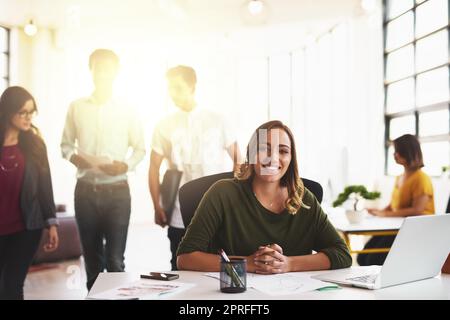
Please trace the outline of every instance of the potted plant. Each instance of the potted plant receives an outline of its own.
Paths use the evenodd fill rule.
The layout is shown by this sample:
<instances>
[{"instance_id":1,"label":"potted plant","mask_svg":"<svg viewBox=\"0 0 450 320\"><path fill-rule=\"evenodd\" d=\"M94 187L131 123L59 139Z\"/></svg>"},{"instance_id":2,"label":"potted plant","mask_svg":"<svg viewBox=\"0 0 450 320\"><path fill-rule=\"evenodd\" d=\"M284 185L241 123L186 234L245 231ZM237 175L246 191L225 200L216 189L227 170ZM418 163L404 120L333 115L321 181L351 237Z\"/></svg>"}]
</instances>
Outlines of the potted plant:
<instances>
[{"instance_id":1,"label":"potted plant","mask_svg":"<svg viewBox=\"0 0 450 320\"><path fill-rule=\"evenodd\" d=\"M363 215L363 211L358 209L358 202L363 199L372 200L379 198L382 194L379 192L368 192L365 186L361 185L352 185L345 187L344 191L338 195L337 199L333 203L333 207L339 206L349 199L353 200L353 210L346 210L346 217L350 223L358 223L362 221Z\"/></svg>"}]
</instances>

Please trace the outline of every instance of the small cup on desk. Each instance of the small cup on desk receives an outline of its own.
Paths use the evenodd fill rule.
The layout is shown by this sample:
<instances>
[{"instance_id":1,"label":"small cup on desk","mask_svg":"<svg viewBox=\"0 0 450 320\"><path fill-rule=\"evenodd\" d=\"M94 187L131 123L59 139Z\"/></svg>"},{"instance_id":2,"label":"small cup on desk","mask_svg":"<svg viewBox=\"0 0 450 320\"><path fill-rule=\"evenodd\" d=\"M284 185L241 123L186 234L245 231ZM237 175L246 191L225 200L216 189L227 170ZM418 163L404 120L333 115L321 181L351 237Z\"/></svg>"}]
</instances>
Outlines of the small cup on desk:
<instances>
[{"instance_id":1,"label":"small cup on desk","mask_svg":"<svg viewBox=\"0 0 450 320\"><path fill-rule=\"evenodd\" d=\"M220 288L221 292L228 293L238 293L246 291L246 280L247 276L246 265L246 258L231 258L229 262L224 261L226 260L221 259L220 268Z\"/></svg>"}]
</instances>

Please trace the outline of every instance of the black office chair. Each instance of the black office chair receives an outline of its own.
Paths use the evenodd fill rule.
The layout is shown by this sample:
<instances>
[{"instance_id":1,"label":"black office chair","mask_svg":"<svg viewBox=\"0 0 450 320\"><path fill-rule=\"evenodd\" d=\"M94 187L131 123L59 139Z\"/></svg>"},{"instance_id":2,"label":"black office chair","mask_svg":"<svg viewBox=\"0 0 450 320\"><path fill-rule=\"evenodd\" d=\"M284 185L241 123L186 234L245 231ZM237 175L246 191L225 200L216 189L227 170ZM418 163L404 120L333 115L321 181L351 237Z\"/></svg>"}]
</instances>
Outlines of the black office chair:
<instances>
[{"instance_id":1,"label":"black office chair","mask_svg":"<svg viewBox=\"0 0 450 320\"><path fill-rule=\"evenodd\" d=\"M321 203L323 198L323 190L322 186L318 182L304 178L302 178L303 183L306 188L315 196L319 203Z\"/></svg>"},{"instance_id":2,"label":"black office chair","mask_svg":"<svg viewBox=\"0 0 450 320\"><path fill-rule=\"evenodd\" d=\"M182 216L183 222L186 229L189 224L203 196L210 187L217 181L223 179L229 179L234 177L233 172L224 172L226 173L221 173L207 176L197 179L188 182L182 186L179 190L179 195L180 209Z\"/></svg>"},{"instance_id":3,"label":"black office chair","mask_svg":"<svg viewBox=\"0 0 450 320\"><path fill-rule=\"evenodd\" d=\"M180 208L184 225L187 228L203 196L210 187L217 181L223 179L229 179L234 177L233 172L226 172L203 177L186 183L179 189L179 196ZM323 195L323 189L319 183L308 179L302 178L305 187L312 192L320 203L321 203Z\"/></svg>"},{"instance_id":4,"label":"black office chair","mask_svg":"<svg viewBox=\"0 0 450 320\"><path fill-rule=\"evenodd\" d=\"M450 214L450 195L449 197L446 210L445 213Z\"/></svg>"}]
</instances>

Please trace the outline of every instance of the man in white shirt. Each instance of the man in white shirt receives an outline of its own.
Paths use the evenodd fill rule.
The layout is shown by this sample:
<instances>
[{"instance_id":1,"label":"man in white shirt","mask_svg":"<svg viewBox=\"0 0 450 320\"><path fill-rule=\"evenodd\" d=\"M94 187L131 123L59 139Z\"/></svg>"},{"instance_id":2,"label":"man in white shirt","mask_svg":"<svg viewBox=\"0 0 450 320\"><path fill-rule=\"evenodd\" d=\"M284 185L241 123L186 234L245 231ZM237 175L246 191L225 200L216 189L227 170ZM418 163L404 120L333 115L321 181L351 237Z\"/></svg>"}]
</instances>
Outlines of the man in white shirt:
<instances>
[{"instance_id":1,"label":"man in white shirt","mask_svg":"<svg viewBox=\"0 0 450 320\"><path fill-rule=\"evenodd\" d=\"M168 222L168 213L164 211L160 203L160 195L159 172L162 160L167 158L170 169L176 169L182 172L180 186L189 181L208 175L233 170L225 166L226 152L230 156L235 166L238 162L240 156L235 136L231 128L219 114L198 107L195 100L196 73L193 68L186 66L178 66L168 70L166 74L170 97L179 110L160 121L155 128L152 139L152 148L149 172L149 187L155 211L155 223L162 227L169 226L168 231L172 256L171 260L172 270L177 270L176 263L176 253L179 243L185 232L185 227L181 215L178 195Z\"/></svg>"},{"instance_id":2,"label":"man in white shirt","mask_svg":"<svg viewBox=\"0 0 450 320\"><path fill-rule=\"evenodd\" d=\"M145 143L141 124L135 111L113 97L113 84L119 68L119 58L112 50L98 49L93 52L89 59L89 67L92 74L95 90L91 96L74 101L70 106L67 115L61 143L62 156L77 166L77 184L75 190L75 214L81 239L87 277L87 288L91 288L98 274L106 269L109 272L121 272L125 269L124 258L131 207L131 199L126 173L134 168L145 156ZM129 158L126 157L130 146L133 152Z\"/></svg>"}]
</instances>

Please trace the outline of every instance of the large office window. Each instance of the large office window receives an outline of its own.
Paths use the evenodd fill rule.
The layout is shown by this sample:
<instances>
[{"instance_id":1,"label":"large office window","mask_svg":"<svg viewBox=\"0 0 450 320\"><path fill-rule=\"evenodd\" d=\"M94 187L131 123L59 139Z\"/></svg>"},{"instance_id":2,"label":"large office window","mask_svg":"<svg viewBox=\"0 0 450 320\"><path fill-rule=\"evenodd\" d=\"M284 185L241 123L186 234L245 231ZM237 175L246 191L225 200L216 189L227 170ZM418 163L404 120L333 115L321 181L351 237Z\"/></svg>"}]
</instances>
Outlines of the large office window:
<instances>
[{"instance_id":1,"label":"large office window","mask_svg":"<svg viewBox=\"0 0 450 320\"><path fill-rule=\"evenodd\" d=\"M9 29L4 27L0 26L0 95L9 85L10 78L9 73L10 50L9 39Z\"/></svg>"},{"instance_id":2,"label":"large office window","mask_svg":"<svg viewBox=\"0 0 450 320\"><path fill-rule=\"evenodd\" d=\"M237 111L236 124L239 146L245 148L251 135L256 127L269 120L281 120L291 128L295 137L297 149L297 157L301 167L301 175L310 176L325 185L329 179L339 183L346 181L348 175L347 164L347 139L349 134L347 122L350 111L350 94L351 82L348 70L352 68L350 26L347 22L341 22L320 35L313 41L302 43L297 47L283 52L277 52L270 55L243 57L237 59L236 70L236 97ZM328 194L324 200L331 201L332 194ZM330 162L330 152L333 160ZM359 110L359 106L354 107Z\"/></svg>"},{"instance_id":3,"label":"large office window","mask_svg":"<svg viewBox=\"0 0 450 320\"><path fill-rule=\"evenodd\" d=\"M450 0L384 0L384 30L385 120L386 124L385 141L385 169L387 174L398 174L401 168L394 164L392 140L403 134L409 133L417 135L421 142L425 165L424 170L433 175L439 175L443 166L450 165L449 70L449 6Z\"/></svg>"}]
</instances>

